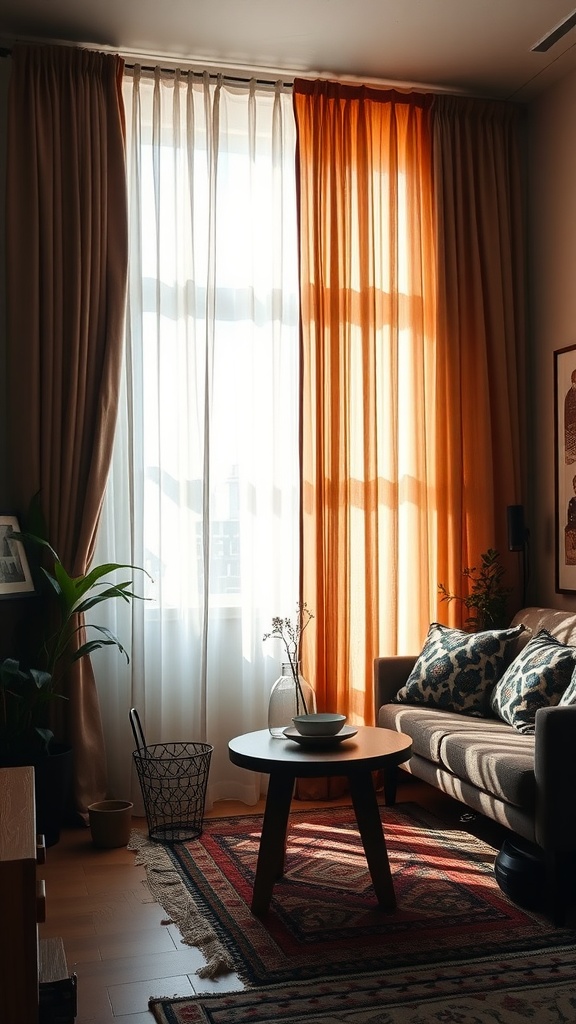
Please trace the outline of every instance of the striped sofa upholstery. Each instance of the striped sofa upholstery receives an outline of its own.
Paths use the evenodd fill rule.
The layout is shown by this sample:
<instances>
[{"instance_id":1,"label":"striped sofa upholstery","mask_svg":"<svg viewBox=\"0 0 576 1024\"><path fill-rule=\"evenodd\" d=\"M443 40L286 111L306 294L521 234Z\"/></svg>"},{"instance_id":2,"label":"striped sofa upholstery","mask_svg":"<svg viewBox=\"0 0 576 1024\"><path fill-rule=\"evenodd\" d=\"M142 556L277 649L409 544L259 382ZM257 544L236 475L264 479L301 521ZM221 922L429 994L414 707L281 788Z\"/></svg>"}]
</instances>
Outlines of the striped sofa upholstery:
<instances>
[{"instance_id":1,"label":"striped sofa upholstery","mask_svg":"<svg viewBox=\"0 0 576 1024\"><path fill-rule=\"evenodd\" d=\"M534 734L522 733L490 712L482 719L428 706L394 702L396 695L405 684L417 660L416 656L376 657L374 667L376 722L378 726L403 732L412 738L412 757L401 769L415 775L476 811L489 817L540 848L549 868L551 911L556 918L561 916L567 877L576 876L576 704L541 708L536 713ZM576 646L576 614L547 608L526 608L515 615L512 625L523 623L527 628L517 642L516 656L532 636L544 628L564 643ZM394 801L394 778L387 778L386 799Z\"/></svg>"}]
</instances>

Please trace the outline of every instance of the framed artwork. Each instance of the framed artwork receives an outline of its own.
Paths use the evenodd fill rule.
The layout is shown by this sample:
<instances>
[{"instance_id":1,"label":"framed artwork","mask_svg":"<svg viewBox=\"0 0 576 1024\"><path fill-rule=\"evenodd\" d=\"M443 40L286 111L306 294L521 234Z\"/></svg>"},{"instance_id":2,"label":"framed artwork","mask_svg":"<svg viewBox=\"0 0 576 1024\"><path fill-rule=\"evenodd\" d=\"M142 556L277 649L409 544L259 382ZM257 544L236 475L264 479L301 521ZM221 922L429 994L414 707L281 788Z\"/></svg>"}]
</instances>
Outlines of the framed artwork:
<instances>
[{"instance_id":1,"label":"framed artwork","mask_svg":"<svg viewBox=\"0 0 576 1024\"><path fill-rule=\"evenodd\" d=\"M556 593L576 593L576 344L554 352L555 421L555 487L556 509Z\"/></svg>"},{"instance_id":2,"label":"framed artwork","mask_svg":"<svg viewBox=\"0 0 576 1024\"><path fill-rule=\"evenodd\" d=\"M11 535L20 531L18 519L14 516L0 514L0 598L12 598L33 593L35 588L23 544Z\"/></svg>"}]
</instances>

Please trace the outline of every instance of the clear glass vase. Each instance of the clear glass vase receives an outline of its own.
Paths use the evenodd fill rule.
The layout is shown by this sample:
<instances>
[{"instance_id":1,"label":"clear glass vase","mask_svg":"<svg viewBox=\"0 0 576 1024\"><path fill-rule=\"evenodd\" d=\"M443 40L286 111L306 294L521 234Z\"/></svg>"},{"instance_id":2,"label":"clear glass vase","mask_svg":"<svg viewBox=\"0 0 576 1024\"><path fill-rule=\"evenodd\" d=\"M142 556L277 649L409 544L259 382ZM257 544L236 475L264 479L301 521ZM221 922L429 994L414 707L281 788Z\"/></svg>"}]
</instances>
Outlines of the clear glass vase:
<instances>
[{"instance_id":1,"label":"clear glass vase","mask_svg":"<svg viewBox=\"0 0 576 1024\"><path fill-rule=\"evenodd\" d=\"M308 682L298 673L301 694L299 693L289 663L283 663L282 668L282 673L273 686L270 694L268 712L268 725L271 736L275 738L284 738L284 729L293 725L292 718L299 714L316 713L316 699L314 691Z\"/></svg>"}]
</instances>

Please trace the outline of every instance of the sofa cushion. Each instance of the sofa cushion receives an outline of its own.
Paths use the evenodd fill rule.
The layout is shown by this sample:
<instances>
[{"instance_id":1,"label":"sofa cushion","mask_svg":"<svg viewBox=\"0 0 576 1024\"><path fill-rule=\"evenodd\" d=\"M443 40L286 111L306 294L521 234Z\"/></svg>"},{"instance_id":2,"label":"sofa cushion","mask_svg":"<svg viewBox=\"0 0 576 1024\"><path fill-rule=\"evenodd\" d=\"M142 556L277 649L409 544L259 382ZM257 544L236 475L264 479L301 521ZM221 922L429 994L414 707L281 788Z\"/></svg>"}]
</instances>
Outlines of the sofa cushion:
<instances>
[{"instance_id":1,"label":"sofa cushion","mask_svg":"<svg viewBox=\"0 0 576 1024\"><path fill-rule=\"evenodd\" d=\"M440 746L447 732L463 724L462 716L453 712L447 712L434 708L410 706L393 703L382 706L378 714L378 723L380 727L396 730L410 736L412 740L412 754L421 756L436 763L440 755Z\"/></svg>"},{"instance_id":2,"label":"sofa cushion","mask_svg":"<svg viewBox=\"0 0 576 1024\"><path fill-rule=\"evenodd\" d=\"M510 726L495 718L481 721L477 718L465 718L461 714L431 707L403 705L391 702L380 709L378 715L378 726L403 732L412 738L412 754L416 754L428 760L439 762L441 758L441 749L446 736L456 733L463 735L476 735L479 727L485 723L495 743L498 743L500 737L506 737L511 734L515 735Z\"/></svg>"},{"instance_id":3,"label":"sofa cushion","mask_svg":"<svg viewBox=\"0 0 576 1024\"><path fill-rule=\"evenodd\" d=\"M406 683L397 693L396 700L402 703L430 705L472 716L482 716L487 713L490 691L507 667L509 651L525 627L521 624L509 629L484 631L472 634L437 623L432 623L421 653Z\"/></svg>"},{"instance_id":4,"label":"sofa cushion","mask_svg":"<svg viewBox=\"0 0 576 1024\"><path fill-rule=\"evenodd\" d=\"M458 778L505 802L527 810L534 809L536 788L534 765L534 736L524 735L508 726L506 734L495 735L489 728L492 722L478 723L476 734L457 732L444 737L440 750L440 763Z\"/></svg>"},{"instance_id":5,"label":"sofa cushion","mask_svg":"<svg viewBox=\"0 0 576 1024\"><path fill-rule=\"evenodd\" d=\"M521 734L498 719L464 719L460 714L431 708L402 706L390 703L379 710L378 725L385 728L396 729L412 738L412 755L422 758L502 801L525 809L533 808L535 799L534 750L534 736Z\"/></svg>"},{"instance_id":6,"label":"sofa cushion","mask_svg":"<svg viewBox=\"0 0 576 1024\"><path fill-rule=\"evenodd\" d=\"M494 689L490 701L490 707L496 715L522 733L533 733L535 729L535 715L539 708L558 704L570 683L576 663L576 648L563 644L546 630L540 630L512 662Z\"/></svg>"}]
</instances>

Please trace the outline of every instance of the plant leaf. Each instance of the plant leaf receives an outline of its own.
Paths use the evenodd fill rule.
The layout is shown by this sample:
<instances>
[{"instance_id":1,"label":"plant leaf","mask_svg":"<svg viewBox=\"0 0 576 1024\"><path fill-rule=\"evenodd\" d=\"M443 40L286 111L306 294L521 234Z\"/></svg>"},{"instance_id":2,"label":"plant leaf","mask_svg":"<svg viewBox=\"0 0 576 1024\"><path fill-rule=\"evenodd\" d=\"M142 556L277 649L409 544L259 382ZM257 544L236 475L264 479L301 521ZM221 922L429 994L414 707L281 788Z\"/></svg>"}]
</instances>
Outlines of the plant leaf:
<instances>
[{"instance_id":1,"label":"plant leaf","mask_svg":"<svg viewBox=\"0 0 576 1024\"><path fill-rule=\"evenodd\" d=\"M97 638L93 638L87 641L79 647L77 651L71 656L71 661L76 661L89 654L105 646L116 646L120 652L125 656L127 663L129 663L129 657L127 652L116 635L110 631L107 627L100 626L90 623L87 628L95 629L101 635Z\"/></svg>"},{"instance_id":2,"label":"plant leaf","mask_svg":"<svg viewBox=\"0 0 576 1024\"><path fill-rule=\"evenodd\" d=\"M40 567L43 574L57 595L60 600L61 594L61 589L59 584L56 578L49 572L43 567Z\"/></svg>"},{"instance_id":3,"label":"plant leaf","mask_svg":"<svg viewBox=\"0 0 576 1024\"><path fill-rule=\"evenodd\" d=\"M103 577L114 571L121 570L137 570L145 573L151 579L150 575L146 570L134 565L123 563L105 563L89 571L86 576L82 578L83 585L79 593L84 593L92 588Z\"/></svg>"},{"instance_id":4,"label":"plant leaf","mask_svg":"<svg viewBox=\"0 0 576 1024\"><path fill-rule=\"evenodd\" d=\"M26 532L20 532L13 535L18 539L24 542L30 541L31 543L36 544L48 550L55 562L59 561L59 557L48 541L42 537L34 533Z\"/></svg>"},{"instance_id":5,"label":"plant leaf","mask_svg":"<svg viewBox=\"0 0 576 1024\"><path fill-rule=\"evenodd\" d=\"M38 689L49 688L52 682L52 678L51 674L45 671L36 669L30 669L30 676Z\"/></svg>"},{"instance_id":6,"label":"plant leaf","mask_svg":"<svg viewBox=\"0 0 576 1024\"><path fill-rule=\"evenodd\" d=\"M70 614L77 599L76 583L74 579L69 576L60 560L56 560L54 567L54 576L60 586L61 598L66 614Z\"/></svg>"},{"instance_id":7,"label":"plant leaf","mask_svg":"<svg viewBox=\"0 0 576 1024\"><path fill-rule=\"evenodd\" d=\"M50 743L53 738L54 734L51 730L38 727L36 727L36 732L42 740L45 751L48 752L48 748Z\"/></svg>"},{"instance_id":8,"label":"plant leaf","mask_svg":"<svg viewBox=\"0 0 576 1024\"><path fill-rule=\"evenodd\" d=\"M112 598L120 598L129 603L130 599L143 600L147 599L127 589L131 584L132 581L126 581L120 584L114 584L99 592L77 603L72 610L76 613L82 613L99 604Z\"/></svg>"}]
</instances>

